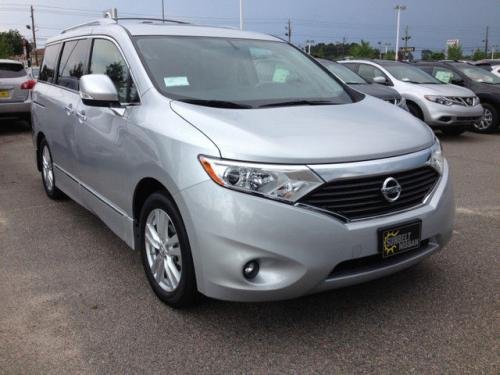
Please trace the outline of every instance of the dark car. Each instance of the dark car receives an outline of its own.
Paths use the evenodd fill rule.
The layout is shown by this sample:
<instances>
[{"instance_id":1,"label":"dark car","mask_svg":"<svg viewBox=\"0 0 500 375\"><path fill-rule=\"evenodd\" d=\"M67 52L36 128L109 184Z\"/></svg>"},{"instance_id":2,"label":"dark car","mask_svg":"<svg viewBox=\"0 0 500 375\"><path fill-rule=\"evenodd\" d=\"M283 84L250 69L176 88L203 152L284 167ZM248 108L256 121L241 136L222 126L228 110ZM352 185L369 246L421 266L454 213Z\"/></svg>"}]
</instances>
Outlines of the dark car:
<instances>
[{"instance_id":1,"label":"dark car","mask_svg":"<svg viewBox=\"0 0 500 375\"><path fill-rule=\"evenodd\" d=\"M396 105L408 111L405 101L397 91L389 87L377 84L370 83L360 76L341 64L325 59L318 58L317 61L327 68L329 71L346 84L352 88L365 94L373 96Z\"/></svg>"},{"instance_id":2,"label":"dark car","mask_svg":"<svg viewBox=\"0 0 500 375\"><path fill-rule=\"evenodd\" d=\"M439 80L443 82L463 86L473 91L479 97L484 110L482 121L474 123L474 127L476 131L484 133L490 132L498 129L500 125L500 78L488 71L479 67L466 63L454 61L445 61L431 62L423 61L417 63L419 67Z\"/></svg>"}]
</instances>

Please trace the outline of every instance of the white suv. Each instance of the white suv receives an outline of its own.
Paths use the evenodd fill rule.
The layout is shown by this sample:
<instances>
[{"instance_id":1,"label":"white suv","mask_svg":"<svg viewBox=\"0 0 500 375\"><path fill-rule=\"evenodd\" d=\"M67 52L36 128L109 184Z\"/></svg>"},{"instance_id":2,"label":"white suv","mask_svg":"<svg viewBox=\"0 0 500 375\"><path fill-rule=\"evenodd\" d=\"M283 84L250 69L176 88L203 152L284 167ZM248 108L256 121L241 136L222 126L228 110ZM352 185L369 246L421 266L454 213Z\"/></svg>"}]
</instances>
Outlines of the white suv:
<instances>
[{"instance_id":1,"label":"white suv","mask_svg":"<svg viewBox=\"0 0 500 375\"><path fill-rule=\"evenodd\" d=\"M473 123L481 119L483 111L478 97L469 89L449 84L445 84L418 68L405 63L383 60L348 60L339 62L345 65L368 81L393 87L404 97L411 113L422 120L435 129L439 129L446 134L457 135L472 127Z\"/></svg>"}]
</instances>

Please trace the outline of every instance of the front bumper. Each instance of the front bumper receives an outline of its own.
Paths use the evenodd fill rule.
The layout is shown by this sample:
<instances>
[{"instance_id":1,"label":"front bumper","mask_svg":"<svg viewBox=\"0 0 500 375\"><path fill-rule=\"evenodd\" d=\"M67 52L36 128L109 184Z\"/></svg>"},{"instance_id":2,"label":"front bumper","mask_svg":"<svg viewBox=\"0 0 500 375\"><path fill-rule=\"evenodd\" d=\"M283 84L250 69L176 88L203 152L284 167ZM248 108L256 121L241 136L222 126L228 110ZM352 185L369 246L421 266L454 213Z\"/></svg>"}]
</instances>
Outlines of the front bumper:
<instances>
[{"instance_id":1,"label":"front bumper","mask_svg":"<svg viewBox=\"0 0 500 375\"><path fill-rule=\"evenodd\" d=\"M434 103L429 101L424 115L425 121L429 126L438 127L466 126L470 126L475 122L481 119L483 113L483 109L481 105L477 105L473 107L469 107L457 105L447 106Z\"/></svg>"},{"instance_id":2,"label":"front bumper","mask_svg":"<svg viewBox=\"0 0 500 375\"><path fill-rule=\"evenodd\" d=\"M222 188L209 180L182 191L175 197L187 228L196 271L198 287L201 293L217 299L239 301L261 301L287 299L359 283L390 274L415 264L444 246L451 237L454 217L454 202L448 167L445 163L444 173L432 195L425 204L412 210L384 217L346 223L325 214ZM415 252L382 264L338 273L332 272L341 262L377 255L377 228L395 225L415 219L422 219L422 239L429 241L424 247ZM254 280L248 281L242 276L242 268L248 261L256 259L260 261L260 272Z\"/></svg>"}]
</instances>

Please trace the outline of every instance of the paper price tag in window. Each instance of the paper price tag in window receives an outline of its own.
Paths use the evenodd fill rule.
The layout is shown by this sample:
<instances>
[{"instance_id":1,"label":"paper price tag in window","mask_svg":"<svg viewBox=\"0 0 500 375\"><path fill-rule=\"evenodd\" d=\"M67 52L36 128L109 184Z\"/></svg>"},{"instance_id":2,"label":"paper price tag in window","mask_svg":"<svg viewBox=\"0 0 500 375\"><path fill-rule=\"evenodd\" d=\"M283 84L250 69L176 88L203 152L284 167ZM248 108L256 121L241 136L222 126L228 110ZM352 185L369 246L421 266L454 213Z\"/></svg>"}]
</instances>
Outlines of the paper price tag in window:
<instances>
[{"instance_id":1,"label":"paper price tag in window","mask_svg":"<svg viewBox=\"0 0 500 375\"><path fill-rule=\"evenodd\" d=\"M167 88L169 87L173 87L188 86L190 85L187 77L183 76L176 76L172 77L164 77L164 83Z\"/></svg>"},{"instance_id":2,"label":"paper price tag in window","mask_svg":"<svg viewBox=\"0 0 500 375\"><path fill-rule=\"evenodd\" d=\"M450 82L452 78L452 74L451 72L441 71L437 71L435 75L435 78L445 83L449 83Z\"/></svg>"},{"instance_id":3,"label":"paper price tag in window","mask_svg":"<svg viewBox=\"0 0 500 375\"><path fill-rule=\"evenodd\" d=\"M290 73L288 70L280 68L277 68L274 72L272 81L278 83L285 83Z\"/></svg>"}]
</instances>

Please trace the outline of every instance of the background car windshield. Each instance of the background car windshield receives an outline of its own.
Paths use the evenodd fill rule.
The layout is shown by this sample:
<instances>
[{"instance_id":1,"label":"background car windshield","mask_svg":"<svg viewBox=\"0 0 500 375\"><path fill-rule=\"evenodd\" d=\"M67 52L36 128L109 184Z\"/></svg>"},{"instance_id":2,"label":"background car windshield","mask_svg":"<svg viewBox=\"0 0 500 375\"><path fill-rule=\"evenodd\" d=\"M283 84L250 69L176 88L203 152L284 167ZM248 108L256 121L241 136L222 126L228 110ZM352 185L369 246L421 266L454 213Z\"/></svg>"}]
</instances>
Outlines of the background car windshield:
<instances>
[{"instance_id":1,"label":"background car windshield","mask_svg":"<svg viewBox=\"0 0 500 375\"><path fill-rule=\"evenodd\" d=\"M26 75L25 69L24 68L22 64L10 63L0 63L0 78L13 78L22 77Z\"/></svg>"},{"instance_id":2,"label":"background car windshield","mask_svg":"<svg viewBox=\"0 0 500 375\"><path fill-rule=\"evenodd\" d=\"M456 68L473 81L481 83L500 84L500 78L489 72L481 68L465 65L455 65Z\"/></svg>"},{"instance_id":3,"label":"background car windshield","mask_svg":"<svg viewBox=\"0 0 500 375\"><path fill-rule=\"evenodd\" d=\"M367 82L362 77L358 75L348 68L338 63L331 62L325 64L326 68L331 72L338 77L347 84L366 84Z\"/></svg>"},{"instance_id":4,"label":"background car windshield","mask_svg":"<svg viewBox=\"0 0 500 375\"><path fill-rule=\"evenodd\" d=\"M142 36L135 39L140 54L157 88L166 96L174 99L189 100L229 101L235 103L252 106L256 106L298 100L324 100L340 104L353 102L351 98L339 83L301 52L285 43L270 41L206 37L164 36Z\"/></svg>"},{"instance_id":5,"label":"background car windshield","mask_svg":"<svg viewBox=\"0 0 500 375\"><path fill-rule=\"evenodd\" d=\"M386 65L385 67L396 79L406 82L422 84L444 84L419 68L412 67L405 64Z\"/></svg>"}]
</instances>

